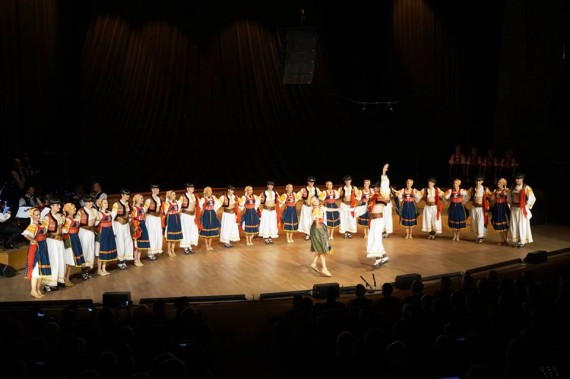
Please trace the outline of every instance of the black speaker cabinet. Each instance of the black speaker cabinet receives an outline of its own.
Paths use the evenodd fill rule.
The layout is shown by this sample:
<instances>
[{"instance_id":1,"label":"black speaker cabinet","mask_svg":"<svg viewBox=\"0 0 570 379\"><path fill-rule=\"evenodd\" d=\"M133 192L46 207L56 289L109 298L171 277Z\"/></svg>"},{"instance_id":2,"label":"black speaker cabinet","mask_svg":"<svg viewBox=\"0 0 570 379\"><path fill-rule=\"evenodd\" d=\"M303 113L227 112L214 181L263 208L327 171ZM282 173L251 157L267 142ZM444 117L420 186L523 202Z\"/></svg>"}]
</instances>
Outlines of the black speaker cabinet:
<instances>
[{"instance_id":1,"label":"black speaker cabinet","mask_svg":"<svg viewBox=\"0 0 570 379\"><path fill-rule=\"evenodd\" d=\"M105 307L118 308L122 308L127 307L132 304L131 299L131 293L127 291L125 292L105 292L102 297L103 301L103 306Z\"/></svg>"},{"instance_id":2,"label":"black speaker cabinet","mask_svg":"<svg viewBox=\"0 0 570 379\"><path fill-rule=\"evenodd\" d=\"M12 267L11 266L0 263L0 277L7 277L7 278L15 276L17 271Z\"/></svg>"},{"instance_id":3,"label":"black speaker cabinet","mask_svg":"<svg viewBox=\"0 0 570 379\"><path fill-rule=\"evenodd\" d=\"M527 255L523 260L524 263L531 264L536 264L543 263L547 262L547 252L545 251L533 251L535 252L531 252L527 253Z\"/></svg>"},{"instance_id":4,"label":"black speaker cabinet","mask_svg":"<svg viewBox=\"0 0 570 379\"><path fill-rule=\"evenodd\" d=\"M337 283L325 283L321 284L315 284L313 287L312 294L313 298L320 299L326 299L329 291L332 289L332 290L336 290L337 294L337 296L340 292L339 284Z\"/></svg>"},{"instance_id":5,"label":"black speaker cabinet","mask_svg":"<svg viewBox=\"0 0 570 379\"><path fill-rule=\"evenodd\" d=\"M317 44L317 34L315 30L304 28L296 28L292 27L287 30L285 37L285 60L283 84L312 84L315 66Z\"/></svg>"},{"instance_id":6,"label":"black speaker cabinet","mask_svg":"<svg viewBox=\"0 0 570 379\"><path fill-rule=\"evenodd\" d=\"M411 273L409 274L397 275L395 279L395 283L394 285L396 289L403 290L410 289L413 282L413 281L421 279L421 275L417 273Z\"/></svg>"}]
</instances>

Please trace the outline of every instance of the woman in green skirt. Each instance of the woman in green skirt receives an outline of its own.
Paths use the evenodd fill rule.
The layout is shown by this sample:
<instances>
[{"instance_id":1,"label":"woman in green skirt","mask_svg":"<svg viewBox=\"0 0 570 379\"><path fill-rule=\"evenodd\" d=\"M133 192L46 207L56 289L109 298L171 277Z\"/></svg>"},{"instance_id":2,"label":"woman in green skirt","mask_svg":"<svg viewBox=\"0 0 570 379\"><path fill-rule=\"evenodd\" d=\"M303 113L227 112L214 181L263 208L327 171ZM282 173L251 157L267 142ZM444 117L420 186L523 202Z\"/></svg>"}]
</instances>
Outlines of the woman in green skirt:
<instances>
[{"instance_id":1,"label":"woman in green skirt","mask_svg":"<svg viewBox=\"0 0 570 379\"><path fill-rule=\"evenodd\" d=\"M316 272L326 277L330 277L333 275L327 270L325 256L332 253L332 248L329 244L329 237L326 224L324 223L326 208L320 205L319 199L316 196L311 199L312 209L312 218L313 222L310 229L311 252L316 254L310 267ZM320 256L321 270L318 269L317 264Z\"/></svg>"}]
</instances>

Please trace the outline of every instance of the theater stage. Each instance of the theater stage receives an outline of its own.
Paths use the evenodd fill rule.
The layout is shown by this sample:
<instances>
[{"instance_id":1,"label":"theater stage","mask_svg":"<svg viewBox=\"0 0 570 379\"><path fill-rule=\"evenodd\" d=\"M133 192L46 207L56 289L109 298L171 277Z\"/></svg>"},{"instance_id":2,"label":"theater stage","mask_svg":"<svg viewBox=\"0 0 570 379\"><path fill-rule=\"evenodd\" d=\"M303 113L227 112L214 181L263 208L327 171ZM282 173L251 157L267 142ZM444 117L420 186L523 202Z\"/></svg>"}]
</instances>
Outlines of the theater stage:
<instances>
[{"instance_id":1,"label":"theater stage","mask_svg":"<svg viewBox=\"0 0 570 379\"><path fill-rule=\"evenodd\" d=\"M331 241L335 253L327 257L327 263L333 277L322 277L311 270L310 266L313 256L310 250L310 244L301 233L296 235L295 243L287 244L284 234L275 240L273 244L268 245L260 238L254 239L254 246L246 246L244 238L231 249L224 248L223 244L214 241L214 251L206 252L202 241L193 254L187 256L178 248L176 257L169 257L164 253L155 261L144 260L144 267L134 267L131 261L124 272L111 265L111 275L103 277L95 275L93 279L85 281L74 275L71 279L76 285L47 294L43 300L91 299L96 303L101 303L103 292L127 291L131 292L133 302L138 303L141 298L192 296L218 296L244 294L247 299L258 299L261 294L272 294L282 292L311 290L314 284L336 282L342 287L352 287L362 282L361 276L373 285L373 272L378 289L385 282L393 282L396 276L409 273L418 273L425 277L461 272L525 257L530 252L539 250L554 251L570 248L570 226L542 225L533 226L533 235L535 242L522 248L499 246L499 235L491 230L483 244L476 244L474 235L466 229L462 234L463 240L456 242L451 240L451 231L445 227L442 235L431 241L416 228L414 239L408 240L404 239L405 232L401 226L395 225L394 233L383 241L391 261L374 271L370 271L372 260L367 258L365 252L366 242L361 231L350 239L344 239L340 235ZM24 277L24 270L19 270L15 277L0 279L0 289L1 301L35 301L29 294L30 284ZM394 215L395 224L398 218Z\"/></svg>"}]
</instances>

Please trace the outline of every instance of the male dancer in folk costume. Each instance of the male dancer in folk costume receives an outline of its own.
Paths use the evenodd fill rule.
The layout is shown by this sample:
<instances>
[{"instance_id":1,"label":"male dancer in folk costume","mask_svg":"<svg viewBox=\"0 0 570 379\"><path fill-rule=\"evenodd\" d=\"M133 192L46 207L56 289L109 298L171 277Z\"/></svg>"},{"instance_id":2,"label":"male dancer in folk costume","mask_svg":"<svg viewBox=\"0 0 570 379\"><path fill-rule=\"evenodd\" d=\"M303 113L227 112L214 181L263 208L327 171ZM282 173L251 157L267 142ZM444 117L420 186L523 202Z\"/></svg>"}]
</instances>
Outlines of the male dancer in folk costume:
<instances>
[{"instance_id":1,"label":"male dancer in folk costume","mask_svg":"<svg viewBox=\"0 0 570 379\"><path fill-rule=\"evenodd\" d=\"M162 207L162 200L159 196L159 187L156 183L151 186L151 196L144 202L144 211L146 215L145 223L149 234L149 239L150 247L147 254L150 260L156 260L156 254L162 254L163 250L163 244L162 221L161 213Z\"/></svg>"},{"instance_id":2,"label":"male dancer in folk costume","mask_svg":"<svg viewBox=\"0 0 570 379\"><path fill-rule=\"evenodd\" d=\"M484 179L482 175L475 178L475 186L469 190L469 196L472 202L471 217L471 230L476 234L477 238L476 243L482 243L487 233L488 213L490 210L490 199L493 195L489 188L483 186Z\"/></svg>"},{"instance_id":3,"label":"male dancer in folk costume","mask_svg":"<svg viewBox=\"0 0 570 379\"><path fill-rule=\"evenodd\" d=\"M428 178L428 186L420 191L421 198L424 200L425 204L422 215L422 231L428 233L428 240L434 240L436 234L442 234L442 203L443 191L439 188L435 186L437 182L435 178Z\"/></svg>"},{"instance_id":4,"label":"male dancer in folk costume","mask_svg":"<svg viewBox=\"0 0 570 379\"><path fill-rule=\"evenodd\" d=\"M64 287L65 279L64 243L63 241L62 230L66 220L60 212L61 208L61 203L58 198L52 197L49 201L49 212L41 219L42 225L46 228L47 234L47 240L46 240L51 271L51 276L45 277L44 288L46 292L57 290L59 283Z\"/></svg>"},{"instance_id":5,"label":"male dancer in folk costume","mask_svg":"<svg viewBox=\"0 0 570 379\"><path fill-rule=\"evenodd\" d=\"M379 181L373 184L374 194L369 198L367 206L370 219L369 227L370 229L368 235L366 253L367 251L367 258L374 258L375 260L371 268L375 269L388 262L389 259L383 246L384 218L387 203L389 202L389 198L385 198L381 191L381 182Z\"/></svg>"},{"instance_id":6,"label":"male dancer in folk costume","mask_svg":"<svg viewBox=\"0 0 570 379\"><path fill-rule=\"evenodd\" d=\"M387 175L389 164L386 163L383 168L382 173L380 184L380 192L382 196L387 202L386 207L384 210L384 228L382 236L386 238L393 233L393 222L392 211L393 207L392 205L391 196L392 192L390 186L390 181Z\"/></svg>"},{"instance_id":7,"label":"male dancer in folk costume","mask_svg":"<svg viewBox=\"0 0 570 379\"><path fill-rule=\"evenodd\" d=\"M96 228L96 224L99 214L93 203L94 201L92 195L84 195L82 199L84 204L83 208L78 211L80 226L78 234L82 249L85 261L85 266L82 271L82 278L86 280L92 277L89 271L94 268L95 254Z\"/></svg>"},{"instance_id":8,"label":"male dancer in folk costume","mask_svg":"<svg viewBox=\"0 0 570 379\"><path fill-rule=\"evenodd\" d=\"M310 232L312 223L313 223L312 214L313 207L310 201L311 197L318 197L321 192L319 188L315 187L316 178L310 175L307 179L307 186L302 188L298 193L303 201L300 214L299 221L298 231L305 234L305 240L309 240L310 236Z\"/></svg>"},{"instance_id":9,"label":"male dancer in folk costume","mask_svg":"<svg viewBox=\"0 0 570 379\"><path fill-rule=\"evenodd\" d=\"M220 199L222 201L223 211L220 230L220 242L222 242L226 248L230 248L234 246L232 242L240 241L239 227L240 223L239 204L239 198L234 194L235 186L231 185L227 185L227 193L221 196Z\"/></svg>"},{"instance_id":10,"label":"male dancer in folk costume","mask_svg":"<svg viewBox=\"0 0 570 379\"><path fill-rule=\"evenodd\" d=\"M524 183L525 174L520 173L515 174L515 184L508 194L508 202L511 208L511 217L509 231L509 240L514 243L516 247L520 248L529 243L533 242L530 223L532 216L531 210L537 200L531 187Z\"/></svg>"},{"instance_id":11,"label":"male dancer in folk costume","mask_svg":"<svg viewBox=\"0 0 570 379\"><path fill-rule=\"evenodd\" d=\"M273 238L278 238L278 231L280 220L280 209L278 205L279 194L274 190L274 182L270 180L266 182L268 188L260 194L260 203L263 207L261 213L259 228L259 235L264 239L266 244L273 243Z\"/></svg>"},{"instance_id":12,"label":"male dancer in folk costume","mask_svg":"<svg viewBox=\"0 0 570 379\"><path fill-rule=\"evenodd\" d=\"M344 185L339 188L338 190L341 201L340 206L340 220L339 233L344 234L344 238L352 238L352 233L357 233L357 226L355 214L356 198L358 190L357 187L352 185L352 177L348 175L343 177Z\"/></svg>"},{"instance_id":13,"label":"male dancer in folk costume","mask_svg":"<svg viewBox=\"0 0 570 379\"><path fill-rule=\"evenodd\" d=\"M181 214L180 214L182 229L182 234L183 238L180 243L180 247L184 249L184 254L190 254L194 252L192 246L197 246L199 238L199 223L201 212L198 195L194 193L195 189L193 183L186 183L186 191L179 199L181 206Z\"/></svg>"},{"instance_id":14,"label":"male dancer in folk costume","mask_svg":"<svg viewBox=\"0 0 570 379\"><path fill-rule=\"evenodd\" d=\"M120 190L120 199L113 204L111 212L113 221L113 229L115 234L117 249L117 256L118 262L117 267L122 270L127 268L126 260L130 261L134 261L134 249L133 242L130 230L130 217L131 209L129 203L130 191L124 188Z\"/></svg>"}]
</instances>

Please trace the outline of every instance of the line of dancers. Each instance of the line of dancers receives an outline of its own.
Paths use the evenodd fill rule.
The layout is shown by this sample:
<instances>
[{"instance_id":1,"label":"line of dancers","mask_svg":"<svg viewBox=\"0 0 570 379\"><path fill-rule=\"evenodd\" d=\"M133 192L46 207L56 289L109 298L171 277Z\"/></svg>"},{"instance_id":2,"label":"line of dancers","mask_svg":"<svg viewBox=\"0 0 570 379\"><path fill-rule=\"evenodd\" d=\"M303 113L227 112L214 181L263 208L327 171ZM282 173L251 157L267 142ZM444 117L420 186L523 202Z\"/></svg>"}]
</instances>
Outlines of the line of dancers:
<instances>
[{"instance_id":1,"label":"line of dancers","mask_svg":"<svg viewBox=\"0 0 570 379\"><path fill-rule=\"evenodd\" d=\"M294 243L294 233L302 233L315 254L311 269L328 278L332 275L326 265L326 256L334 251L331 245L336 229L344 238L351 239L360 225L366 240L366 256L375 260L370 268L375 269L390 261L381 241L393 233L393 208L406 232L405 239L413 239L413 229L418 223L418 216L422 215L422 231L426 232L429 240L442 233L442 204L448 201L448 226L453 232L453 241L460 241L460 231L465 228L468 215L467 202L471 201L471 229L477 236L476 243L482 243L486 235L489 216L494 229L501 234L501 246L511 241L519 248L533 241L530 227L531 209L536 200L532 189L524 183L524 174L517 174L513 188L508 189L506 179L500 179L493 191L483 185L484 178L476 177L475 186L467 190L461 188L461 181L457 178L450 189L442 191L434 178L429 178L427 186L419 190L414 187L414 180L408 179L404 188L397 190L391 187L387 172L390 165L384 164L379 182L364 181L361 190L353 185L350 175L343 178L344 184L335 190L331 181L327 181L323 190L315 186L316 178L309 175L306 186L297 191L289 183L281 195L274 189L274 181L267 181L267 188L255 195L251 186L245 186L243 196L236 195L234 185L228 185L225 193L218 197L214 195L211 187L204 187L202 196L196 195L193 183L185 183L186 192L178 197L175 191L168 191L161 198L159 184L150 185L151 195L145 199L142 194L135 194L130 201L130 190L121 189L119 198L110 208L107 198L95 201L89 194L83 197L84 206L78 210L73 203L62 204L59 199L50 198L48 208L30 208L30 224L22 234L30 243L25 277L31 281L31 296L38 298L61 287L73 286L70 276L73 267L80 268L83 280L90 279L97 260L96 275L108 276L107 263L116 261L118 269L125 270L129 260L136 266L143 266L141 258L144 251L150 261L162 254L164 239L169 257L175 257L177 247L182 248L185 254L193 254L200 238L204 241L205 251L213 251L213 240L218 238L225 248L232 249L243 231L246 246L254 246L254 237L261 237L265 244L272 244L283 229L288 243ZM222 219L216 215L222 207ZM422 210L417 206L422 200L424 205ZM296 206L301 201L300 213Z\"/></svg>"}]
</instances>

